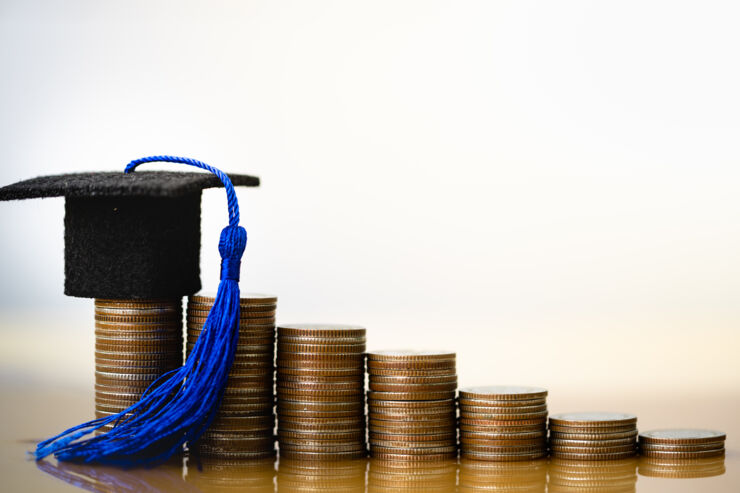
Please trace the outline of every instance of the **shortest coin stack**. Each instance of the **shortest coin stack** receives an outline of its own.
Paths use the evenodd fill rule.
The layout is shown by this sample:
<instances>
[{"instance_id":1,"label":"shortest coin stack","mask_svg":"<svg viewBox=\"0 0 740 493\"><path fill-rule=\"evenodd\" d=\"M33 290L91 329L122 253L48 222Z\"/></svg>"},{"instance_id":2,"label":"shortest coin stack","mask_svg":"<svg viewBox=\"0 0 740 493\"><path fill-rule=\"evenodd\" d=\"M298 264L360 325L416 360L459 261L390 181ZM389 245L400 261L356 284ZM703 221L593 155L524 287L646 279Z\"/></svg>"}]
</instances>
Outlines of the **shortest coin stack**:
<instances>
[{"instance_id":1,"label":"shortest coin stack","mask_svg":"<svg viewBox=\"0 0 740 493\"><path fill-rule=\"evenodd\" d=\"M467 459L506 462L538 459L547 456L547 437L546 424L547 420L546 389L537 387L513 386L484 386L461 388L459 394L461 455Z\"/></svg>"},{"instance_id":2,"label":"shortest coin stack","mask_svg":"<svg viewBox=\"0 0 740 493\"><path fill-rule=\"evenodd\" d=\"M604 412L582 412L551 415L550 420L550 450L552 457L565 459L584 460L615 460L629 458L635 455L637 447L636 441L637 435L637 417L631 414Z\"/></svg>"},{"instance_id":3,"label":"shortest coin stack","mask_svg":"<svg viewBox=\"0 0 740 493\"><path fill-rule=\"evenodd\" d=\"M641 456L659 459L700 459L724 456L726 434L717 431L696 429L665 429L644 432L639 435L639 445Z\"/></svg>"}]
</instances>

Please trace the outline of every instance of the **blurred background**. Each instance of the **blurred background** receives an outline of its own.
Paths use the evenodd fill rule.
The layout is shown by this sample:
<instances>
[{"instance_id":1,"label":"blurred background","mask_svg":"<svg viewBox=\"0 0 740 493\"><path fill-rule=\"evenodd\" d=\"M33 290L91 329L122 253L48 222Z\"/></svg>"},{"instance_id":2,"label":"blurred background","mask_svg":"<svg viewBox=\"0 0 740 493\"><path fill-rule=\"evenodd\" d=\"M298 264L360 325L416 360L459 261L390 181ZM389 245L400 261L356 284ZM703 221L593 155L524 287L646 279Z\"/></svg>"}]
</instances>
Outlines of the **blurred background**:
<instances>
[{"instance_id":1,"label":"blurred background","mask_svg":"<svg viewBox=\"0 0 740 493\"><path fill-rule=\"evenodd\" d=\"M732 1L382 1L107 2L3 0L0 9L0 186L39 175L96 170L120 170L134 157L167 153L198 158L227 171L260 175L263 187L238 191L249 239L242 275L242 289L279 295L279 321L350 322L368 327L368 348L446 348L457 351L460 384L515 383L545 386L555 396L632 393L737 394L740 387L740 197L740 65L738 61L740 6ZM0 382L9 386L41 383L93 391L93 301L63 296L63 198L0 204ZM214 290L219 279L218 233L226 221L223 191L204 192L201 276L205 289Z\"/></svg>"}]
</instances>

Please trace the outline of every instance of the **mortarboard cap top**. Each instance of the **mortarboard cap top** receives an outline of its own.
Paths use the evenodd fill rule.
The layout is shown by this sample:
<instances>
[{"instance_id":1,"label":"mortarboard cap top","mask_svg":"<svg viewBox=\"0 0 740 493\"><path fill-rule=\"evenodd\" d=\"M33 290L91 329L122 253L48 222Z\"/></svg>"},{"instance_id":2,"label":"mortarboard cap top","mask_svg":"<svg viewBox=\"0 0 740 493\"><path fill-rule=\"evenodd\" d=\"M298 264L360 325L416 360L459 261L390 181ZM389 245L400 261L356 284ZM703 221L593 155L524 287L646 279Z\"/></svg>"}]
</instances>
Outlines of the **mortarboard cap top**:
<instances>
[{"instance_id":1,"label":"mortarboard cap top","mask_svg":"<svg viewBox=\"0 0 740 493\"><path fill-rule=\"evenodd\" d=\"M23 181L0 188L0 201L65 196L65 294L78 297L132 299L179 297L200 291L200 202L202 189L223 186L220 180L212 174L195 172L146 171L126 174L121 172L94 172L46 176ZM259 186L259 178L247 175L229 174L233 186Z\"/></svg>"}]
</instances>

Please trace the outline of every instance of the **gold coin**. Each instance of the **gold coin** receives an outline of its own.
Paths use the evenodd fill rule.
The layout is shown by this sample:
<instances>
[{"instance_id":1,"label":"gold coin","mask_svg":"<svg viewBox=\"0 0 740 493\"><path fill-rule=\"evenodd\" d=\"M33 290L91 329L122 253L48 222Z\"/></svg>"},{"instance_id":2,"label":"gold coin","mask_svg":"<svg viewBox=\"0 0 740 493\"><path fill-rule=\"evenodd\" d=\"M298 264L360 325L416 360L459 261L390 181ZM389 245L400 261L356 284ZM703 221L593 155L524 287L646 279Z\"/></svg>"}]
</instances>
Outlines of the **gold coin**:
<instances>
[{"instance_id":1,"label":"gold coin","mask_svg":"<svg viewBox=\"0 0 740 493\"><path fill-rule=\"evenodd\" d=\"M454 360L456 357L456 353L447 351L426 351L404 350L396 351L374 351L368 353L368 361L386 361L395 362L418 361L430 361L435 362L441 360Z\"/></svg>"},{"instance_id":2,"label":"gold coin","mask_svg":"<svg viewBox=\"0 0 740 493\"><path fill-rule=\"evenodd\" d=\"M489 386L467 387L460 389L460 397L466 399L497 400L521 400L542 399L546 397L548 393L547 389L538 387L522 386L498 385Z\"/></svg>"},{"instance_id":3,"label":"gold coin","mask_svg":"<svg viewBox=\"0 0 740 493\"><path fill-rule=\"evenodd\" d=\"M289 344L279 339L278 344L278 351L285 353L297 353L299 354L308 353L324 355L327 354L364 354L365 350L365 343L355 344L319 344L297 343L291 343Z\"/></svg>"},{"instance_id":4,"label":"gold coin","mask_svg":"<svg viewBox=\"0 0 740 493\"><path fill-rule=\"evenodd\" d=\"M344 375L315 375L303 376L282 374L278 376L278 381L293 384L305 383L310 384L329 384L333 383L344 384L350 384L358 386L364 386L364 378L358 374L348 376Z\"/></svg>"},{"instance_id":5,"label":"gold coin","mask_svg":"<svg viewBox=\"0 0 740 493\"><path fill-rule=\"evenodd\" d=\"M485 413L475 413L461 410L460 417L470 420L480 420L503 421L509 420L514 421L523 421L537 419L546 419L548 412L546 411L528 413L512 414L503 413L505 414Z\"/></svg>"},{"instance_id":6,"label":"gold coin","mask_svg":"<svg viewBox=\"0 0 740 493\"><path fill-rule=\"evenodd\" d=\"M415 422L393 421L381 420L370 417L368 424L369 429L373 432L384 432L388 433L393 432L411 434L416 434L438 432L449 432L456 430L456 423L454 419L446 419L432 420L419 423Z\"/></svg>"},{"instance_id":7,"label":"gold coin","mask_svg":"<svg viewBox=\"0 0 740 493\"><path fill-rule=\"evenodd\" d=\"M368 367L368 373L371 379L378 377L411 377L415 378L430 377L457 377L454 365L453 367L434 369L404 369L394 368L388 369L372 368Z\"/></svg>"},{"instance_id":8,"label":"gold coin","mask_svg":"<svg viewBox=\"0 0 740 493\"><path fill-rule=\"evenodd\" d=\"M589 461L594 460L598 461L607 460L617 460L630 458L636 455L636 451L631 451L615 453L570 453L560 452L556 450L551 450L550 453L553 458L577 460L582 461Z\"/></svg>"},{"instance_id":9,"label":"gold coin","mask_svg":"<svg viewBox=\"0 0 740 493\"><path fill-rule=\"evenodd\" d=\"M669 452L692 452L708 450L715 450L724 448L724 441L718 442L709 442L694 444L679 444L681 445L671 444L640 443L640 450L643 452L650 451L654 451L658 452L662 451Z\"/></svg>"},{"instance_id":10,"label":"gold coin","mask_svg":"<svg viewBox=\"0 0 740 493\"><path fill-rule=\"evenodd\" d=\"M507 408L517 407L538 406L546 405L546 398L542 398L522 400L494 400L472 399L460 397L458 401L461 406L482 407Z\"/></svg>"},{"instance_id":11,"label":"gold coin","mask_svg":"<svg viewBox=\"0 0 740 493\"><path fill-rule=\"evenodd\" d=\"M399 372L403 372L425 370L448 370L449 373L456 373L456 367L455 360L423 361L424 360L414 361L389 361L367 360L367 367L371 374L383 374L375 372L378 370L396 370Z\"/></svg>"},{"instance_id":12,"label":"gold coin","mask_svg":"<svg viewBox=\"0 0 740 493\"><path fill-rule=\"evenodd\" d=\"M500 453L485 453L467 450L461 450L461 457L465 459L484 461L509 462L524 461L529 461L543 458L547 456L547 451L537 451L526 453L512 453L508 454Z\"/></svg>"},{"instance_id":13,"label":"gold coin","mask_svg":"<svg viewBox=\"0 0 740 493\"><path fill-rule=\"evenodd\" d=\"M508 424L500 425L495 425L491 426L487 425L460 423L460 430L466 432L486 434L515 434L531 432L547 433L546 424L544 421L539 423L524 425L518 425L518 422L505 422ZM510 423L513 423L517 426L512 426Z\"/></svg>"},{"instance_id":14,"label":"gold coin","mask_svg":"<svg viewBox=\"0 0 740 493\"><path fill-rule=\"evenodd\" d=\"M419 455L440 455L457 453L457 445L451 445L421 448L395 448L376 445L372 445L370 449L373 456L377 454L381 456L388 454L395 454L410 455L414 456Z\"/></svg>"},{"instance_id":15,"label":"gold coin","mask_svg":"<svg viewBox=\"0 0 740 493\"><path fill-rule=\"evenodd\" d=\"M563 413L550 416L550 424L555 426L566 427L589 428L602 428L611 427L632 425L637 422L637 417L631 414L607 412L579 412L575 413Z\"/></svg>"},{"instance_id":16,"label":"gold coin","mask_svg":"<svg viewBox=\"0 0 740 493\"><path fill-rule=\"evenodd\" d=\"M453 430L442 433L417 434L378 432L371 431L369 435L370 441L377 444L383 444L380 442L406 442L410 443L427 442L446 442L442 445L447 445L451 439L454 445L456 442L456 435Z\"/></svg>"},{"instance_id":17,"label":"gold coin","mask_svg":"<svg viewBox=\"0 0 740 493\"><path fill-rule=\"evenodd\" d=\"M312 378L317 377L362 377L364 382L364 367L361 365L344 368L337 368L333 369L329 368L316 368L294 367L278 367L278 379L282 378L283 376L308 377Z\"/></svg>"},{"instance_id":18,"label":"gold coin","mask_svg":"<svg viewBox=\"0 0 740 493\"><path fill-rule=\"evenodd\" d=\"M392 450L405 451L430 451L428 450L438 451L446 447L453 447L457 448L456 440L454 438L445 440L424 442L398 441L374 440L371 439L369 443L371 449ZM431 452L435 454L439 452Z\"/></svg>"},{"instance_id":19,"label":"gold coin","mask_svg":"<svg viewBox=\"0 0 740 493\"><path fill-rule=\"evenodd\" d=\"M240 302L240 306L247 306L257 304L257 305L268 304L277 304L277 296L269 294L257 293L253 293L241 293ZM212 305L215 301L215 296L197 295L192 295L188 297L188 302L201 304Z\"/></svg>"},{"instance_id":20,"label":"gold coin","mask_svg":"<svg viewBox=\"0 0 740 493\"><path fill-rule=\"evenodd\" d=\"M322 391L352 391L361 393L363 390L363 384L357 381L321 382L320 383L308 381L289 382L283 379L278 379L278 387L287 390L293 389L301 391L307 391L311 390Z\"/></svg>"},{"instance_id":21,"label":"gold coin","mask_svg":"<svg viewBox=\"0 0 740 493\"><path fill-rule=\"evenodd\" d=\"M560 426L550 423L549 428L551 432L566 434L581 434L585 435L590 434L605 434L612 435L616 433L636 432L636 428L635 424L630 424L625 426L609 427L582 427Z\"/></svg>"},{"instance_id":22,"label":"gold coin","mask_svg":"<svg viewBox=\"0 0 740 493\"><path fill-rule=\"evenodd\" d=\"M557 447L579 447L583 448L598 447L623 446L635 446L636 444L634 437L628 438L606 440L572 440L553 438L550 439L550 446L554 448Z\"/></svg>"},{"instance_id":23,"label":"gold coin","mask_svg":"<svg viewBox=\"0 0 740 493\"><path fill-rule=\"evenodd\" d=\"M628 431L612 433L602 433L598 434L592 433L564 433L551 430L551 434L550 435L552 439L573 440L610 440L628 438L634 439L638 433L636 429Z\"/></svg>"},{"instance_id":24,"label":"gold coin","mask_svg":"<svg viewBox=\"0 0 740 493\"><path fill-rule=\"evenodd\" d=\"M377 384L412 385L425 384L423 385L436 384L448 384L452 383L457 384L457 375L437 375L415 376L400 376L396 375L390 376L377 376L375 375L370 377L369 382Z\"/></svg>"},{"instance_id":25,"label":"gold coin","mask_svg":"<svg viewBox=\"0 0 740 493\"><path fill-rule=\"evenodd\" d=\"M368 399L376 400L411 401L430 401L454 398L454 391L426 392L384 392L368 391Z\"/></svg>"},{"instance_id":26,"label":"gold coin","mask_svg":"<svg viewBox=\"0 0 740 493\"><path fill-rule=\"evenodd\" d=\"M492 427L509 426L510 423L514 423L520 425L545 425L547 421L546 418L527 419L517 420L503 420L483 419L460 417L460 425L472 425L474 426L479 425L485 427Z\"/></svg>"},{"instance_id":27,"label":"gold coin","mask_svg":"<svg viewBox=\"0 0 740 493\"><path fill-rule=\"evenodd\" d=\"M369 387L371 391L398 393L415 392L453 392L453 394L457 387L457 382L447 383L417 384L395 384L377 383L370 380Z\"/></svg>"},{"instance_id":28,"label":"gold coin","mask_svg":"<svg viewBox=\"0 0 740 493\"><path fill-rule=\"evenodd\" d=\"M666 429L662 430L653 430L640 433L639 437L641 445L650 443L659 444L695 444L722 441L726 440L726 434L722 432L712 430L692 429Z\"/></svg>"},{"instance_id":29,"label":"gold coin","mask_svg":"<svg viewBox=\"0 0 740 493\"><path fill-rule=\"evenodd\" d=\"M293 344L303 344L329 346L340 345L362 345L366 344L366 336L356 337L334 337L294 336L290 336L283 334L278 334L278 341L282 344L290 345Z\"/></svg>"},{"instance_id":30,"label":"gold coin","mask_svg":"<svg viewBox=\"0 0 740 493\"><path fill-rule=\"evenodd\" d=\"M376 408L407 409L424 409L436 407L443 408L450 408L454 409L455 403L454 398L449 398L425 401L392 401L380 399L374 399L371 395L367 405Z\"/></svg>"},{"instance_id":31,"label":"gold coin","mask_svg":"<svg viewBox=\"0 0 740 493\"><path fill-rule=\"evenodd\" d=\"M547 442L544 436L542 437L526 439L499 439L495 440L489 439L470 437L470 435L461 435L460 440L461 446L465 446L469 445L476 446L501 447L519 447L523 446L540 447L547 447Z\"/></svg>"},{"instance_id":32,"label":"gold coin","mask_svg":"<svg viewBox=\"0 0 740 493\"><path fill-rule=\"evenodd\" d=\"M547 411L547 405L515 407L504 407L480 406L461 405L459 407L461 414L475 414L498 415L506 414L517 415L523 415L533 413L539 414Z\"/></svg>"},{"instance_id":33,"label":"gold coin","mask_svg":"<svg viewBox=\"0 0 740 493\"><path fill-rule=\"evenodd\" d=\"M597 453L597 454L612 453L631 452L636 451L637 448L635 443L622 445L607 445L601 446L594 444L574 446L558 445L551 445L551 450L560 453L588 454Z\"/></svg>"},{"instance_id":34,"label":"gold coin","mask_svg":"<svg viewBox=\"0 0 740 493\"><path fill-rule=\"evenodd\" d=\"M363 327L351 325L327 324L281 324L278 328L278 334L283 335L297 337L297 336L320 337L324 337L328 338L335 337L362 337L366 336L366 329Z\"/></svg>"}]
</instances>

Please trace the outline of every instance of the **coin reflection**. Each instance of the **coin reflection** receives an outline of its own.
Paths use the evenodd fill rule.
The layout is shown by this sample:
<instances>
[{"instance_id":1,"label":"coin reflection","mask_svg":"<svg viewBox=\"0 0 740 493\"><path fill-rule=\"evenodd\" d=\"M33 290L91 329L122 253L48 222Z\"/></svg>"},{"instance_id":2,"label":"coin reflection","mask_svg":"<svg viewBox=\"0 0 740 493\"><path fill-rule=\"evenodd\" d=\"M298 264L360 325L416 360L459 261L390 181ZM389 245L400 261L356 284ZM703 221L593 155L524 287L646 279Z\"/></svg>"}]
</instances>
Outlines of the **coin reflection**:
<instances>
[{"instance_id":1,"label":"coin reflection","mask_svg":"<svg viewBox=\"0 0 740 493\"><path fill-rule=\"evenodd\" d=\"M637 475L637 458L631 458L622 460L610 461L578 461L562 459L551 459L549 471L549 485L548 492L581 492L586 491L604 493L624 493L636 491Z\"/></svg>"},{"instance_id":2,"label":"coin reflection","mask_svg":"<svg viewBox=\"0 0 740 493\"><path fill-rule=\"evenodd\" d=\"M89 491L102 493L123 492L153 492L170 491L193 492L199 491L187 484L183 479L182 457L153 468L145 468L127 469L105 466L43 460L36 462L38 469L73 486Z\"/></svg>"},{"instance_id":3,"label":"coin reflection","mask_svg":"<svg viewBox=\"0 0 740 493\"><path fill-rule=\"evenodd\" d=\"M454 491L456 486L457 464L455 460L421 462L393 461L377 459L371 459L369 464L368 481L368 492L430 491L439 492Z\"/></svg>"},{"instance_id":4,"label":"coin reflection","mask_svg":"<svg viewBox=\"0 0 740 493\"><path fill-rule=\"evenodd\" d=\"M460 461L459 472L459 492L470 492L478 490L522 492L545 492L547 481L547 460L542 460L515 462L504 462L478 461L464 458Z\"/></svg>"},{"instance_id":5,"label":"coin reflection","mask_svg":"<svg viewBox=\"0 0 740 493\"><path fill-rule=\"evenodd\" d=\"M321 461L281 459L278 464L277 481L277 492L327 492L331 491L350 492L365 492L365 484L366 461L364 459L345 461Z\"/></svg>"},{"instance_id":6,"label":"coin reflection","mask_svg":"<svg viewBox=\"0 0 740 493\"><path fill-rule=\"evenodd\" d=\"M725 473L725 457L720 457L701 459L663 459L644 457L640 457L639 468L639 474L645 476L663 478L704 478L708 477L719 476Z\"/></svg>"},{"instance_id":7,"label":"coin reflection","mask_svg":"<svg viewBox=\"0 0 740 493\"><path fill-rule=\"evenodd\" d=\"M188 458L186 481L201 491L226 491L263 492L274 492L275 458L257 459L231 459L200 456L194 455Z\"/></svg>"}]
</instances>

